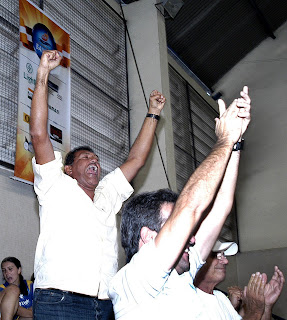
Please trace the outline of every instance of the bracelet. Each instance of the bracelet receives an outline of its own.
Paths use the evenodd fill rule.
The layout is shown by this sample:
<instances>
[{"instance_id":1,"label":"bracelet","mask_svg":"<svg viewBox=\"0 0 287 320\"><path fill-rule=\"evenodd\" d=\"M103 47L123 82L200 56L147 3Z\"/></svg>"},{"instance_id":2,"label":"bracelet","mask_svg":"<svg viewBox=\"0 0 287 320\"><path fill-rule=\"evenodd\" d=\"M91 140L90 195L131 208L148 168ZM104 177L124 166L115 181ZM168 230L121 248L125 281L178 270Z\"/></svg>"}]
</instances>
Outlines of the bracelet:
<instances>
[{"instance_id":1,"label":"bracelet","mask_svg":"<svg viewBox=\"0 0 287 320\"><path fill-rule=\"evenodd\" d=\"M158 120L160 120L160 116L155 114L147 113L146 117L148 117Z\"/></svg>"},{"instance_id":2,"label":"bracelet","mask_svg":"<svg viewBox=\"0 0 287 320\"><path fill-rule=\"evenodd\" d=\"M232 151L236 151L243 150L244 144L244 139L241 140L241 141L234 144L233 149Z\"/></svg>"}]
</instances>

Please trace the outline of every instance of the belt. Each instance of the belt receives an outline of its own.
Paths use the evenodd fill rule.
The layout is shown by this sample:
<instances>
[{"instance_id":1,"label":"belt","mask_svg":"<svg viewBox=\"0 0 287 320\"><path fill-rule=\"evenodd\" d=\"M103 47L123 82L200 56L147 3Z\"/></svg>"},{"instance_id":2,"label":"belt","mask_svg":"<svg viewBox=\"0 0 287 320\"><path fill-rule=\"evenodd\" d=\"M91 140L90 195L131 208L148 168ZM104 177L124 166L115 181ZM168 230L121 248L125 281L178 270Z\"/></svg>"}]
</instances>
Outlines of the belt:
<instances>
[{"instance_id":1,"label":"belt","mask_svg":"<svg viewBox=\"0 0 287 320\"><path fill-rule=\"evenodd\" d=\"M53 288L48 288L44 289L38 288L41 290L51 290L61 293L69 294L77 296L85 297L90 298L96 298L98 297L84 294L71 291L69 291Z\"/></svg>"}]
</instances>

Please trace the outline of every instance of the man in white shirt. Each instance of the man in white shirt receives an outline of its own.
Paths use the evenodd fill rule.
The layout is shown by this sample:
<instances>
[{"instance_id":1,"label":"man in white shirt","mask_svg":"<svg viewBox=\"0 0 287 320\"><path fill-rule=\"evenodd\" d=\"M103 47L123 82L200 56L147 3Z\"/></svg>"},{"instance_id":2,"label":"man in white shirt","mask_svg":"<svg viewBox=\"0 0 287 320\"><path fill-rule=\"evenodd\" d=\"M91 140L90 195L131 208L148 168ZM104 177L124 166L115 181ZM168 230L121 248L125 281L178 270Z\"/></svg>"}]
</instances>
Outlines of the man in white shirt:
<instances>
[{"instance_id":1,"label":"man in white shirt","mask_svg":"<svg viewBox=\"0 0 287 320\"><path fill-rule=\"evenodd\" d=\"M193 281L197 272L205 262L219 234L224 222L232 207L237 177L240 154L240 140L250 121L250 100L246 86L241 93L241 98L235 100L226 111L223 101L219 101L220 118L216 120L216 134L218 139L212 151L191 176L178 198L171 191L163 190L142 194L135 197L127 203L122 212L122 223L121 228L122 244L125 250L128 264L122 268L112 280L109 289L109 295L113 302L116 319L175 319L180 316L192 319L203 319L198 296ZM254 303L247 312L245 320L258 320L262 310ZM257 292L250 287L245 295L254 297L255 302L257 298ZM208 215L203 215L207 208Z\"/></svg>"},{"instance_id":2,"label":"man in white shirt","mask_svg":"<svg viewBox=\"0 0 287 320\"><path fill-rule=\"evenodd\" d=\"M100 173L101 169L98 156L88 147L81 147L74 150L67 155L64 168L65 174L62 170L62 158L60 152L54 152L47 129L48 113L48 78L51 70L59 66L61 62L61 57L57 51L43 51L37 74L37 79L31 107L30 132L35 154L32 162L35 176L34 187L40 206L40 233L36 250L34 272L35 276L34 319L38 320L49 319L113 319L112 303L108 299L107 290L110 279L117 272L117 259L116 226L115 214L119 211L123 202L132 194L133 189L129 183L145 163L151 148L160 113L165 103L165 99L156 89L151 93L149 110L139 134L129 153L127 160L118 168L107 175L100 181Z\"/></svg>"},{"instance_id":3,"label":"man in white shirt","mask_svg":"<svg viewBox=\"0 0 287 320\"><path fill-rule=\"evenodd\" d=\"M194 283L197 288L197 292L200 298L202 310L204 315L204 319L223 320L242 319L244 316L248 301L241 300L244 295L244 291L237 287L232 287L229 293L230 301L221 291L214 289L218 284L225 280L226 274L226 267L228 263L228 256L236 254L238 250L237 244L233 243L223 243L217 242L216 245L208 257L205 264L199 271L196 276ZM260 273L258 272L252 275L250 281L262 287L261 295L261 299L264 304L264 311L261 317L261 320L272 320L272 309L281 294L285 280L283 274L276 265L275 267L273 277L267 284L267 277L265 273ZM239 313L234 309L238 309Z\"/></svg>"}]
</instances>

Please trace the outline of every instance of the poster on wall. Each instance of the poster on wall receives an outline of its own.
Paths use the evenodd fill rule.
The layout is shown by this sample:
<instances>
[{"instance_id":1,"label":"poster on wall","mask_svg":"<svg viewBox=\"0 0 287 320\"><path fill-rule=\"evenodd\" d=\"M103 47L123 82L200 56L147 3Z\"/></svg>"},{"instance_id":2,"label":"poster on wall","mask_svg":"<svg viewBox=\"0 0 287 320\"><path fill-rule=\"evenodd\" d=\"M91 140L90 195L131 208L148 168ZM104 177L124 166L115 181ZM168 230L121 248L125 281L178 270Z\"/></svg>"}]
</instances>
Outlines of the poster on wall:
<instances>
[{"instance_id":1,"label":"poster on wall","mask_svg":"<svg viewBox=\"0 0 287 320\"><path fill-rule=\"evenodd\" d=\"M28 0L19 0L20 31L19 58L19 80L18 103L18 116L17 135L14 179L31 183L33 182L32 159L34 152L29 133L29 126L31 103L35 86L37 71L43 50L58 50L62 58L61 65L51 71L48 84L48 131L54 150L60 151L64 157L70 149L70 43L70 38L69 33L65 30L50 17Z\"/></svg>"}]
</instances>

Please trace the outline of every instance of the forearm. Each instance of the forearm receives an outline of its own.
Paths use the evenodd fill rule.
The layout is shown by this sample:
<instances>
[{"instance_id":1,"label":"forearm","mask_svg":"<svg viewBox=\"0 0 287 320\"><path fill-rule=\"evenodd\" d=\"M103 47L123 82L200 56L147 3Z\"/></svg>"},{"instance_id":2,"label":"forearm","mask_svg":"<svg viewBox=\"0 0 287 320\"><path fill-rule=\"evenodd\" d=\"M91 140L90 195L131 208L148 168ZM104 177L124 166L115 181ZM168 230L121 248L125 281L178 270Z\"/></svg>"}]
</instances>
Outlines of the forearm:
<instances>
[{"instance_id":1,"label":"forearm","mask_svg":"<svg viewBox=\"0 0 287 320\"><path fill-rule=\"evenodd\" d=\"M48 116L48 82L49 72L45 69L39 68L38 70L36 84L31 106L30 129L30 133L33 146L35 153L36 160L38 164L43 164L53 160L54 158L53 146L50 140L47 128Z\"/></svg>"},{"instance_id":2,"label":"forearm","mask_svg":"<svg viewBox=\"0 0 287 320\"><path fill-rule=\"evenodd\" d=\"M209 155L196 170L192 175L181 193L177 201L173 212L167 221L156 239L156 244L164 246L163 251L166 250L170 253L163 256L174 257L175 260L171 261L170 267L174 264L178 256L184 247L190 236L200 219L203 212L209 205L213 199L225 172L226 167L229 160L233 144L232 140L225 140L221 139L217 143ZM164 241L160 241L162 237L164 237ZM180 243L182 247L178 247Z\"/></svg>"},{"instance_id":3,"label":"forearm","mask_svg":"<svg viewBox=\"0 0 287 320\"><path fill-rule=\"evenodd\" d=\"M31 106L30 129L30 133L32 137L36 136L47 135L48 107L48 81L49 73L46 69L42 69L39 67L37 74L37 78Z\"/></svg>"},{"instance_id":4,"label":"forearm","mask_svg":"<svg viewBox=\"0 0 287 320\"><path fill-rule=\"evenodd\" d=\"M232 151L225 173L211 210L205 219L202 223L196 235L196 241L198 250L201 254L201 258L205 260L210 252L214 244L217 239L226 219L230 212L232 208L238 173L239 162L240 158L240 151Z\"/></svg>"},{"instance_id":5,"label":"forearm","mask_svg":"<svg viewBox=\"0 0 287 320\"><path fill-rule=\"evenodd\" d=\"M27 309L23 307L19 306L18 310L17 311L17 315L21 317L27 318L31 318L33 317L33 313L32 309Z\"/></svg>"},{"instance_id":6,"label":"forearm","mask_svg":"<svg viewBox=\"0 0 287 320\"><path fill-rule=\"evenodd\" d=\"M177 205L182 206L186 206L187 202L189 206L196 207L198 211L203 212L208 206L214 198L215 195L222 180L226 170L227 165L229 161L233 145L233 141L223 140L218 140L218 141L208 156L196 170L192 175L185 186L177 202Z\"/></svg>"},{"instance_id":7,"label":"forearm","mask_svg":"<svg viewBox=\"0 0 287 320\"><path fill-rule=\"evenodd\" d=\"M154 137L155 132L158 122L155 118L146 117L144 121L140 131L135 141L130 150L128 158L125 163L121 165L121 169L128 181L131 181L136 175L139 169L144 165L149 154L151 149ZM159 115L161 111L157 110L153 110L150 108L148 112Z\"/></svg>"},{"instance_id":8,"label":"forearm","mask_svg":"<svg viewBox=\"0 0 287 320\"><path fill-rule=\"evenodd\" d=\"M272 318L272 307L267 306L265 305L264 313L263 314L261 318L261 320L271 320Z\"/></svg>"},{"instance_id":9,"label":"forearm","mask_svg":"<svg viewBox=\"0 0 287 320\"><path fill-rule=\"evenodd\" d=\"M245 313L244 317L241 319L246 320L261 320L262 314L263 313L258 312L260 313L253 313L249 312L251 313Z\"/></svg>"}]
</instances>

